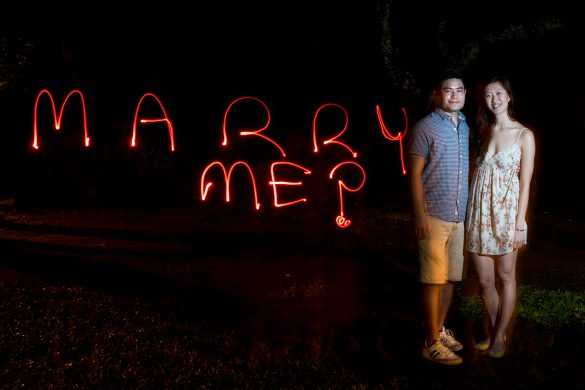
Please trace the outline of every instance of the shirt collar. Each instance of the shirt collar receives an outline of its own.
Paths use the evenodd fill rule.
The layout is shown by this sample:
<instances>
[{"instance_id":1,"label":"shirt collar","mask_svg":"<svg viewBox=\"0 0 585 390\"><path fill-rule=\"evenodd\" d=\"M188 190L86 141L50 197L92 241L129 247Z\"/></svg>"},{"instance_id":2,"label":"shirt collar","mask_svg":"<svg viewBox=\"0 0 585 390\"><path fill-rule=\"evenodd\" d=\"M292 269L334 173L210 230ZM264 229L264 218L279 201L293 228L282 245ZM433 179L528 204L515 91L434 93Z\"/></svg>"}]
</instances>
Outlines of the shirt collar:
<instances>
[{"instance_id":1,"label":"shirt collar","mask_svg":"<svg viewBox=\"0 0 585 390\"><path fill-rule=\"evenodd\" d=\"M451 116L446 112L440 108L436 108L435 111L441 118L447 120L451 120ZM459 110L457 114L460 121L465 121L466 119L464 114L460 111Z\"/></svg>"}]
</instances>

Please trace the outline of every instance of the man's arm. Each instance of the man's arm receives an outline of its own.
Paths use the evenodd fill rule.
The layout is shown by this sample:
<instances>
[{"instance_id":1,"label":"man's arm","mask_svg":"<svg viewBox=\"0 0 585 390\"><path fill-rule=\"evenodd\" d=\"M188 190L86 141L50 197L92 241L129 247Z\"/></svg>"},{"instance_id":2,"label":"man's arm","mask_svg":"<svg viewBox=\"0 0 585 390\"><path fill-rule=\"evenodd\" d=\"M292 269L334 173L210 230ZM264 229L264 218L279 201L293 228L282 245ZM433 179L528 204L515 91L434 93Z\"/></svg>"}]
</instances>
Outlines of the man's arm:
<instances>
[{"instance_id":1,"label":"man's arm","mask_svg":"<svg viewBox=\"0 0 585 390\"><path fill-rule=\"evenodd\" d=\"M425 204L424 197L422 175L425 164L425 160L422 156L411 155L409 159L410 173L410 189L413 211L415 233L418 239L426 238L428 231L428 220L425 213L424 202Z\"/></svg>"}]
</instances>

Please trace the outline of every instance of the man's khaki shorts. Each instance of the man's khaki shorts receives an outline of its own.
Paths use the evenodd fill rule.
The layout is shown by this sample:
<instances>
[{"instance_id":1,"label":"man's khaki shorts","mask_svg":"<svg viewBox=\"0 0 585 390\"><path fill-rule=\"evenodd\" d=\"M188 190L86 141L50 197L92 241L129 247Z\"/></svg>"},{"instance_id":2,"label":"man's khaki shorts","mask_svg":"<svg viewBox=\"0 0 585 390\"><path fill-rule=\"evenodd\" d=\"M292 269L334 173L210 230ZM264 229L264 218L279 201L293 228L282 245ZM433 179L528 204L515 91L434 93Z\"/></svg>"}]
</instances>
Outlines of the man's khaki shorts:
<instances>
[{"instance_id":1,"label":"man's khaki shorts","mask_svg":"<svg viewBox=\"0 0 585 390\"><path fill-rule=\"evenodd\" d=\"M443 284L449 281L462 281L464 258L464 223L449 222L430 217L431 225L429 236L423 239L418 240L420 271L419 282L427 284Z\"/></svg>"}]
</instances>

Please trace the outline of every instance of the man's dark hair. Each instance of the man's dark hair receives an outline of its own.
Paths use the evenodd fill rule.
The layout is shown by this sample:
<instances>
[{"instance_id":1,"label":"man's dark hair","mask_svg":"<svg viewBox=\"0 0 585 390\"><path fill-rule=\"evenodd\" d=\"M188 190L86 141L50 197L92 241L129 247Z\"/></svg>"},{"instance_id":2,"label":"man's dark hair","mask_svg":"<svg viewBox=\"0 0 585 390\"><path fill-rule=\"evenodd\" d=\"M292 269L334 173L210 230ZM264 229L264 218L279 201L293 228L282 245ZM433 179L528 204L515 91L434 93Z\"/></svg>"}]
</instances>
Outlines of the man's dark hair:
<instances>
[{"instance_id":1,"label":"man's dark hair","mask_svg":"<svg viewBox=\"0 0 585 390\"><path fill-rule=\"evenodd\" d=\"M433 92L434 92L441 87L442 83L446 80L451 79L459 79L463 81L464 85L465 85L464 79L462 74L460 72L453 70L445 70L436 77L435 82L433 86Z\"/></svg>"}]
</instances>

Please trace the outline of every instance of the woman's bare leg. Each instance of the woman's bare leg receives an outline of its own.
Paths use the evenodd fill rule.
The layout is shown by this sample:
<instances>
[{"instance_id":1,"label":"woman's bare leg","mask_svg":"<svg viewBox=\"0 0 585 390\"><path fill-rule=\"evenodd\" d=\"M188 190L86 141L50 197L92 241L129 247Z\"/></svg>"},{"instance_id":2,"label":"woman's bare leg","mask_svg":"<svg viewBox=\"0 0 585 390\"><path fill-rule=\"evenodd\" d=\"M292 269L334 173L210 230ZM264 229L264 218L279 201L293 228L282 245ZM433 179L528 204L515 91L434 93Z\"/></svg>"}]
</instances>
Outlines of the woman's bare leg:
<instances>
[{"instance_id":1,"label":"woman's bare leg","mask_svg":"<svg viewBox=\"0 0 585 390\"><path fill-rule=\"evenodd\" d=\"M471 256L474 262L475 268L477 273L481 291L481 295L484 306L489 317L491 328L494 329L497 318L500 298L496 287L495 260L491 257L473 253Z\"/></svg>"},{"instance_id":2,"label":"woman's bare leg","mask_svg":"<svg viewBox=\"0 0 585 390\"><path fill-rule=\"evenodd\" d=\"M498 277L500 278L502 285L500 300L500 310L492 336L492 341L490 347L490 351L503 352L505 348L505 336L509 325L515 311L517 295L517 287L515 269L516 271L517 250L504 255L499 256L496 269Z\"/></svg>"}]
</instances>

